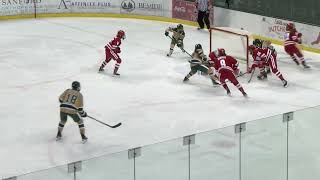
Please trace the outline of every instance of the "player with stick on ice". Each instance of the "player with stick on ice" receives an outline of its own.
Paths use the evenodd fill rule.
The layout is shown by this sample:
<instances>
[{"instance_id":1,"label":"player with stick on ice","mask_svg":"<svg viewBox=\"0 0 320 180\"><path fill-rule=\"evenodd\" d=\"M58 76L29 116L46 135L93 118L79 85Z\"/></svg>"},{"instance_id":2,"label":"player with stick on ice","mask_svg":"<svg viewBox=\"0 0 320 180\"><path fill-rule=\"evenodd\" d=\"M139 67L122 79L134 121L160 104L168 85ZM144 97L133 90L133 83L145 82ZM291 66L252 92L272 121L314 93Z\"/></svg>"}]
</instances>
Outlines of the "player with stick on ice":
<instances>
[{"instance_id":1,"label":"player with stick on ice","mask_svg":"<svg viewBox=\"0 0 320 180\"><path fill-rule=\"evenodd\" d=\"M99 73L100 72L104 71L104 66L105 68L106 64L110 62L111 60L112 59L116 61L115 67L113 73L114 76L120 76L120 73L119 75L118 70L122 61L118 54L121 53L120 44L121 46L121 40L124 40L126 36L125 37L125 33L123 30L119 30L117 33L116 37L106 45L105 46L105 59L101 65L99 69Z\"/></svg>"},{"instance_id":2,"label":"player with stick on ice","mask_svg":"<svg viewBox=\"0 0 320 180\"><path fill-rule=\"evenodd\" d=\"M286 32L284 37L285 41L284 44L284 48L287 54L289 54L294 62L298 65L301 63L302 64L304 68L311 68L306 63L303 55L301 51L297 46L302 43L302 33L299 33L296 29L294 23L288 23L286 26Z\"/></svg>"},{"instance_id":3,"label":"player with stick on ice","mask_svg":"<svg viewBox=\"0 0 320 180\"><path fill-rule=\"evenodd\" d=\"M264 79L267 78L267 74L264 70L266 65L270 67L273 74L275 74L282 82L284 87L287 87L288 85L287 81L284 78L282 74L278 69L277 62L277 56L276 51L272 51L271 49L266 47L264 48L260 48L253 45L250 45L248 48L250 53L252 56L254 60L254 62L249 71L249 73L253 73L255 68L257 68L257 66L260 70L260 76L259 74L258 78L260 77Z\"/></svg>"},{"instance_id":4,"label":"player with stick on ice","mask_svg":"<svg viewBox=\"0 0 320 180\"><path fill-rule=\"evenodd\" d=\"M78 81L74 81L73 83L72 81L72 88L66 90L61 94L59 98L60 106L60 121L58 127L58 132L56 138L57 141L61 140L62 136L62 132L65 125L67 121L68 116L72 118L78 125L79 126L80 134L82 138L82 142L85 143L88 139L85 135L85 130L84 123L82 117L87 117L87 113L83 110L83 97L81 93L80 94L81 87L79 82Z\"/></svg>"},{"instance_id":5,"label":"player with stick on ice","mask_svg":"<svg viewBox=\"0 0 320 180\"><path fill-rule=\"evenodd\" d=\"M221 84L216 81L217 79L214 74L213 70L209 67L210 65L208 60L206 56L203 52L203 50L201 44L196 44L195 47L195 49L191 56L192 56L192 60L189 61L191 70L190 71L185 77L183 81L184 82L188 81L191 76L192 76L199 71L209 75L213 84L213 85L217 85Z\"/></svg>"},{"instance_id":6,"label":"player with stick on ice","mask_svg":"<svg viewBox=\"0 0 320 180\"><path fill-rule=\"evenodd\" d=\"M167 55L168 57L172 55L175 45L176 45L183 51L181 52L185 52L183 42L183 38L184 40L185 34L184 29L182 24L178 24L177 27L171 27L167 28L165 32L165 36L170 37L171 39L170 49L168 54ZM169 32L171 32L173 33L172 37L169 36Z\"/></svg>"},{"instance_id":7,"label":"player with stick on ice","mask_svg":"<svg viewBox=\"0 0 320 180\"><path fill-rule=\"evenodd\" d=\"M238 63L236 59L231 56L227 55L226 54L224 49L223 48L219 48L216 52L212 52L209 54L210 60L211 58L210 63L212 63L215 69L218 74L218 78L219 78L221 84L227 92L228 95L231 96L231 92L226 83L226 80L228 80L234 84L243 95L245 97L247 97L247 95L240 83L238 81L236 77L237 76L239 75L240 71L238 68Z\"/></svg>"}]
</instances>

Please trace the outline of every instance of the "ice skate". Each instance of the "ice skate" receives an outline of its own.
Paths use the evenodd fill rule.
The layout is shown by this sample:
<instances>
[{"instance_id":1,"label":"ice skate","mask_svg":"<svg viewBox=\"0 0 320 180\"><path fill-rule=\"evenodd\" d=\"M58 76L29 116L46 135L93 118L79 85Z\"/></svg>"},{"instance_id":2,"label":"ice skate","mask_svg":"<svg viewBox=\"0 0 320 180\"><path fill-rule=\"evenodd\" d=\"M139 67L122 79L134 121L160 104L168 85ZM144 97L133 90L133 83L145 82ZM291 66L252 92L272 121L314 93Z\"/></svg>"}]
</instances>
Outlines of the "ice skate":
<instances>
[{"instance_id":1,"label":"ice skate","mask_svg":"<svg viewBox=\"0 0 320 180\"><path fill-rule=\"evenodd\" d=\"M311 67L305 63L307 62L303 61L302 64L305 69L307 69Z\"/></svg>"},{"instance_id":2,"label":"ice skate","mask_svg":"<svg viewBox=\"0 0 320 180\"><path fill-rule=\"evenodd\" d=\"M62 135L60 131L57 133L56 140L56 141L60 141L62 139Z\"/></svg>"},{"instance_id":3,"label":"ice skate","mask_svg":"<svg viewBox=\"0 0 320 180\"><path fill-rule=\"evenodd\" d=\"M285 80L282 81L284 87L288 87L288 82Z\"/></svg>"},{"instance_id":4,"label":"ice skate","mask_svg":"<svg viewBox=\"0 0 320 180\"><path fill-rule=\"evenodd\" d=\"M244 92L242 93L245 98L248 98L248 95Z\"/></svg>"},{"instance_id":5,"label":"ice skate","mask_svg":"<svg viewBox=\"0 0 320 180\"><path fill-rule=\"evenodd\" d=\"M104 72L104 70L101 66L98 71L99 72Z\"/></svg>"},{"instance_id":6,"label":"ice skate","mask_svg":"<svg viewBox=\"0 0 320 180\"><path fill-rule=\"evenodd\" d=\"M114 68L113 77L120 77L120 74L118 72L119 67L116 67Z\"/></svg>"},{"instance_id":7,"label":"ice skate","mask_svg":"<svg viewBox=\"0 0 320 180\"><path fill-rule=\"evenodd\" d=\"M230 98L231 97L231 93L230 90L227 90L227 94Z\"/></svg>"},{"instance_id":8,"label":"ice skate","mask_svg":"<svg viewBox=\"0 0 320 180\"><path fill-rule=\"evenodd\" d=\"M82 137L82 143L85 144L88 140L88 139L85 135L81 135Z\"/></svg>"}]
</instances>

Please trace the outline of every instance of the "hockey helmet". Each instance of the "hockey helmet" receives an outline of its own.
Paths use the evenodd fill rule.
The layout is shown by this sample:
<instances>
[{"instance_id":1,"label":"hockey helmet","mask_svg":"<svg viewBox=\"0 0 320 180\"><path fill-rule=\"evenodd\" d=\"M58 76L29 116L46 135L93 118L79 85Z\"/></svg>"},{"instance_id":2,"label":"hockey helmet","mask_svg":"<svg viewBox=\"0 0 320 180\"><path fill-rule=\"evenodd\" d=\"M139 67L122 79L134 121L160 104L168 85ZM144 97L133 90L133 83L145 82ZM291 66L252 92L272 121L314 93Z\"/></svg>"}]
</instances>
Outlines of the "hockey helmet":
<instances>
[{"instance_id":1,"label":"hockey helmet","mask_svg":"<svg viewBox=\"0 0 320 180\"><path fill-rule=\"evenodd\" d=\"M258 39L254 39L253 44L255 46L261 48L262 46L262 40Z\"/></svg>"},{"instance_id":2,"label":"hockey helmet","mask_svg":"<svg viewBox=\"0 0 320 180\"><path fill-rule=\"evenodd\" d=\"M126 35L125 37L125 32L123 30L119 30L117 34L117 38L118 37L122 39L125 39Z\"/></svg>"},{"instance_id":3,"label":"hockey helmet","mask_svg":"<svg viewBox=\"0 0 320 180\"><path fill-rule=\"evenodd\" d=\"M200 49L202 49L202 45L200 44L196 44L195 46L195 50Z\"/></svg>"},{"instance_id":4,"label":"hockey helmet","mask_svg":"<svg viewBox=\"0 0 320 180\"><path fill-rule=\"evenodd\" d=\"M183 30L183 25L182 24L178 24L177 27L178 30Z\"/></svg>"},{"instance_id":5,"label":"hockey helmet","mask_svg":"<svg viewBox=\"0 0 320 180\"><path fill-rule=\"evenodd\" d=\"M226 55L225 51L226 50L222 48L218 48L218 56L225 56Z\"/></svg>"},{"instance_id":6,"label":"hockey helmet","mask_svg":"<svg viewBox=\"0 0 320 180\"><path fill-rule=\"evenodd\" d=\"M80 82L76 81L73 81L72 84L72 89L78 91L82 90L81 89L81 87Z\"/></svg>"},{"instance_id":7,"label":"hockey helmet","mask_svg":"<svg viewBox=\"0 0 320 180\"><path fill-rule=\"evenodd\" d=\"M286 30L289 31L296 29L295 28L295 24L291 22L286 25Z\"/></svg>"}]
</instances>

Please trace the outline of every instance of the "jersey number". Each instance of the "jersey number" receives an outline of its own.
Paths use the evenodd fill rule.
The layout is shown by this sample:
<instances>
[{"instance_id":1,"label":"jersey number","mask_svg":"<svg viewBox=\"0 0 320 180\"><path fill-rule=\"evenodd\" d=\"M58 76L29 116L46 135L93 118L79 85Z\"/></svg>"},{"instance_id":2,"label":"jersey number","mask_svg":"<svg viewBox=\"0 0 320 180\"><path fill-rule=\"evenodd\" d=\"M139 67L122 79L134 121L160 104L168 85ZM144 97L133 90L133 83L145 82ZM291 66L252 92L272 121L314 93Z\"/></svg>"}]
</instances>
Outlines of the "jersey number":
<instances>
[{"instance_id":1,"label":"jersey number","mask_svg":"<svg viewBox=\"0 0 320 180\"><path fill-rule=\"evenodd\" d=\"M72 95L68 94L67 102L74 104L75 104L76 100L77 100L77 96L76 95Z\"/></svg>"},{"instance_id":2,"label":"jersey number","mask_svg":"<svg viewBox=\"0 0 320 180\"><path fill-rule=\"evenodd\" d=\"M220 63L221 67L225 67L226 65L226 63L224 59L223 59L219 61L221 62Z\"/></svg>"}]
</instances>

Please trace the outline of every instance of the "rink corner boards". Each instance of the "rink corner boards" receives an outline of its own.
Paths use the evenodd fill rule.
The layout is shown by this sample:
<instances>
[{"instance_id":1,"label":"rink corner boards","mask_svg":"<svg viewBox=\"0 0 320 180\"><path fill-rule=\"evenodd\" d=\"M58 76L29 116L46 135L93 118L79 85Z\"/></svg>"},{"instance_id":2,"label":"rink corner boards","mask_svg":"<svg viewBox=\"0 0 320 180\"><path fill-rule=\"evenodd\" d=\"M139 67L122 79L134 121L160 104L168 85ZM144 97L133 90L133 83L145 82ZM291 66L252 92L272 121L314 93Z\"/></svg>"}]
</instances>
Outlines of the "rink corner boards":
<instances>
[{"instance_id":1,"label":"rink corner boards","mask_svg":"<svg viewBox=\"0 0 320 180\"><path fill-rule=\"evenodd\" d=\"M52 13L48 14L37 14L36 18L40 18L61 17L91 17L112 18L120 18L137 19L154 21L158 21L172 23L179 23L192 26L197 26L199 25L195 22L184 20L172 18L156 16L135 15L131 14L119 14L99 13ZM20 15L4 16L0 16L0 20L7 20L22 19L26 19L35 18L35 14L30 14L32 15ZM283 41L278 40L258 35L251 35L251 38L257 38L266 40L270 40L273 44L282 45L283 45ZM309 46L300 45L300 48L306 51L317 53L320 53L320 49L316 48L308 47Z\"/></svg>"}]
</instances>

